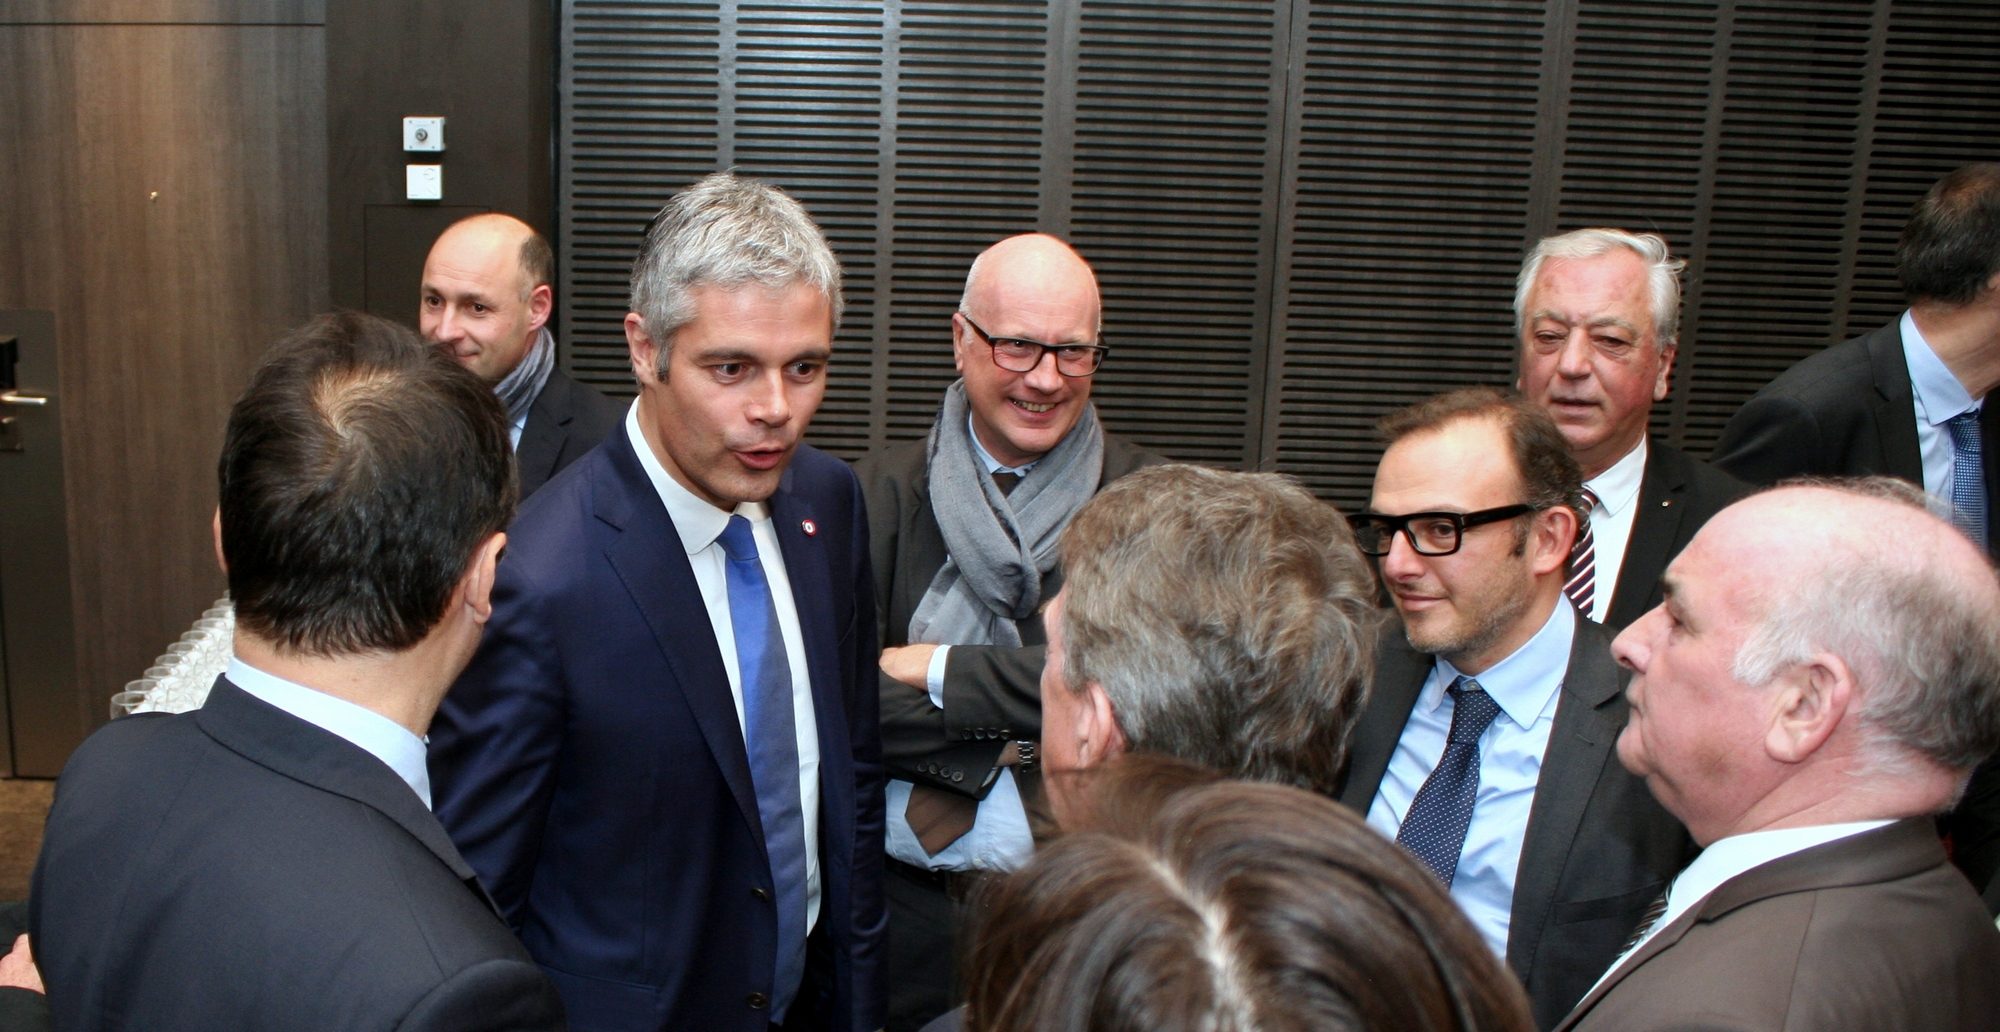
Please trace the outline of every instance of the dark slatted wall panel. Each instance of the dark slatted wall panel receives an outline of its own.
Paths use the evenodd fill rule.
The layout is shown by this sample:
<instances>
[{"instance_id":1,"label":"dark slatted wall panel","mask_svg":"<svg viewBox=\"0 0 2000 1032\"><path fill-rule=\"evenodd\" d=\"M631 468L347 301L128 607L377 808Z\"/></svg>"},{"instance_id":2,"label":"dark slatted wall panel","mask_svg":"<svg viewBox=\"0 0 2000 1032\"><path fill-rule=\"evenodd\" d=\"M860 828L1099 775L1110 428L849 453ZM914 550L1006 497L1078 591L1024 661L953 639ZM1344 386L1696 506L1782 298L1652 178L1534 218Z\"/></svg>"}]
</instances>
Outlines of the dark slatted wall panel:
<instances>
[{"instance_id":1,"label":"dark slatted wall panel","mask_svg":"<svg viewBox=\"0 0 2000 1032\"><path fill-rule=\"evenodd\" d=\"M1567 116L1560 191L1553 225L1531 227L1518 241L1523 253L1542 234L1594 226L1611 226L1661 234L1674 253L1691 261L1684 283L1683 338L1692 343L1700 338L1701 254L1707 243L1705 215L1713 188L1715 154L1711 136L1721 108L1715 101L1720 80L1718 6L1713 0L1639 2L1586 2L1578 10L1572 73L1567 86ZM1673 402L1654 406L1654 432L1672 436L1675 415L1689 395L1686 372L1697 364L1692 346L1679 358Z\"/></svg>"},{"instance_id":2,"label":"dark slatted wall panel","mask_svg":"<svg viewBox=\"0 0 2000 1032\"><path fill-rule=\"evenodd\" d=\"M1114 366L1107 367L1096 395L1107 423L1179 458L1238 467L1256 462L1254 428L1262 407L1261 342L1267 339L1274 228L1267 214L1274 202L1283 91L1274 54L1281 23L1270 3L1150 2L1082 4L1075 96L1072 240L1098 267Z\"/></svg>"},{"instance_id":3,"label":"dark slatted wall panel","mask_svg":"<svg viewBox=\"0 0 2000 1032\"><path fill-rule=\"evenodd\" d=\"M1943 170L2000 153L2000 6L1981 0L1438 0L1391 4L1313 0L893 0L887 3L568 0L564 6L559 158L563 330L584 378L629 393L621 329L628 269L646 219L674 189L720 166L770 178L801 196L825 225L848 271L849 312L814 441L848 456L925 432L952 377L947 324L971 256L998 237L1036 227L1070 236L1101 270L1112 356L1096 392L1109 425L1179 458L1288 472L1343 504L1365 499L1376 455L1371 422L1385 410L1446 387L1513 380L1512 283L1521 250L1542 233L1602 223L1659 231L1692 264L1674 398L1655 412L1658 433L1701 454L1742 399L1801 356L1896 315L1893 242L1911 203Z\"/></svg>"},{"instance_id":4,"label":"dark slatted wall panel","mask_svg":"<svg viewBox=\"0 0 2000 1032\"><path fill-rule=\"evenodd\" d=\"M1876 4L1869 0L1736 3L1727 42L1727 79L1721 100L1717 163L1702 272L1704 282L1698 338L1690 338L1689 397L1681 438L1696 454L1705 454L1740 401L1801 355L1838 337L1853 231L1852 199L1867 182L1860 149L1869 94L1868 59Z\"/></svg>"},{"instance_id":5,"label":"dark slatted wall panel","mask_svg":"<svg viewBox=\"0 0 2000 1032\"><path fill-rule=\"evenodd\" d=\"M1343 505L1366 500L1377 453L1372 427L1379 414L1443 388L1512 381L1513 359L1507 340L1512 278L1528 216L1545 26L1540 2L1311 4L1304 40L1296 170L1285 185L1295 211L1283 255L1290 262L1287 288L1278 300L1284 322L1282 351L1275 359L1275 446L1264 461Z\"/></svg>"}]
</instances>

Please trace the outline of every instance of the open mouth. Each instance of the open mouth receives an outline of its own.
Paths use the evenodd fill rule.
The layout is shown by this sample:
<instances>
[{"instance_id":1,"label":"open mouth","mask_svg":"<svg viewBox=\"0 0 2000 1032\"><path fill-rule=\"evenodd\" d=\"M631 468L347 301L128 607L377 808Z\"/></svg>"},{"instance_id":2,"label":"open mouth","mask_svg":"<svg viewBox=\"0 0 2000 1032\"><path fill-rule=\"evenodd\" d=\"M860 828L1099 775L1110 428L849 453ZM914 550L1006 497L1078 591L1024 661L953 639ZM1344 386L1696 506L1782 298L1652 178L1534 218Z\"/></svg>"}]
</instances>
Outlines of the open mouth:
<instances>
[{"instance_id":1,"label":"open mouth","mask_svg":"<svg viewBox=\"0 0 2000 1032\"><path fill-rule=\"evenodd\" d=\"M1056 405L1045 402L1041 404L1023 401L1016 399L1009 399L1012 405L1026 412L1033 414L1041 414L1052 410Z\"/></svg>"},{"instance_id":2,"label":"open mouth","mask_svg":"<svg viewBox=\"0 0 2000 1032\"><path fill-rule=\"evenodd\" d=\"M740 450L733 452L739 461L748 468L758 471L766 471L776 468L784 459L786 452L784 448L772 448L774 449Z\"/></svg>"}]
</instances>

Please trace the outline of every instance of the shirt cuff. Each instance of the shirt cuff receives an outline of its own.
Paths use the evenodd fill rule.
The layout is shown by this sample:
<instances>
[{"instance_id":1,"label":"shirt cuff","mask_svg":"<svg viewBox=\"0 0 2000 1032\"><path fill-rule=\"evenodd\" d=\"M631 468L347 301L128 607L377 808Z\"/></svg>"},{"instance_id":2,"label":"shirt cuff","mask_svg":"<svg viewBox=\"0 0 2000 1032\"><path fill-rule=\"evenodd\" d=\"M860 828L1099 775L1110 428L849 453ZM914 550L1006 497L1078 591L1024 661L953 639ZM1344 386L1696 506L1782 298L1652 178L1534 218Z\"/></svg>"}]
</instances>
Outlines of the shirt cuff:
<instances>
[{"instance_id":1,"label":"shirt cuff","mask_svg":"<svg viewBox=\"0 0 2000 1032\"><path fill-rule=\"evenodd\" d=\"M941 710L944 706L944 683L947 657L950 646L940 644L934 651L930 660L926 675L926 687L933 706Z\"/></svg>"}]
</instances>

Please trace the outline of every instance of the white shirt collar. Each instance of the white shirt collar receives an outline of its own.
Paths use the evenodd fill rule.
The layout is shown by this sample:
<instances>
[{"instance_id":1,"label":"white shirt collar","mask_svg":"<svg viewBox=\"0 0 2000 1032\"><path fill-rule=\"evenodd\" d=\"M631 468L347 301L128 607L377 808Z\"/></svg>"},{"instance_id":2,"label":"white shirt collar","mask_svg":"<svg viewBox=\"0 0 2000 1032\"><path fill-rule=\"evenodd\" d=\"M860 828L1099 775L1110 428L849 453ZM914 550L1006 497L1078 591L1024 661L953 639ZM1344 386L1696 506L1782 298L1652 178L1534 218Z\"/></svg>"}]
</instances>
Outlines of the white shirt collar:
<instances>
[{"instance_id":1,"label":"white shirt collar","mask_svg":"<svg viewBox=\"0 0 2000 1032\"><path fill-rule=\"evenodd\" d=\"M1980 405L1945 365L1922 335L1910 311L1906 310L1900 321L1901 338L1906 366L1910 374L1912 389L1918 412L1930 425L1942 428L1948 420L1966 411L1977 411Z\"/></svg>"},{"instance_id":2,"label":"white shirt collar","mask_svg":"<svg viewBox=\"0 0 2000 1032\"><path fill-rule=\"evenodd\" d=\"M360 705L262 671L233 657L224 674L232 684L262 701L353 744L379 759L413 790L428 809L432 805L425 742L408 729L385 716Z\"/></svg>"},{"instance_id":3,"label":"white shirt collar","mask_svg":"<svg viewBox=\"0 0 2000 1032\"><path fill-rule=\"evenodd\" d=\"M1642 482L1648 451L1647 439L1642 436L1637 445L1604 471L1586 483L1606 513L1614 515L1635 504Z\"/></svg>"},{"instance_id":4,"label":"white shirt collar","mask_svg":"<svg viewBox=\"0 0 2000 1032\"><path fill-rule=\"evenodd\" d=\"M667 472L647 442L639 423L639 407L636 401L626 414L625 427L630 443L670 518L687 554L691 556L711 546L726 527L731 515L742 514L754 524L769 518L763 502L744 502L731 511L724 511L695 495Z\"/></svg>"},{"instance_id":5,"label":"white shirt collar","mask_svg":"<svg viewBox=\"0 0 2000 1032\"><path fill-rule=\"evenodd\" d=\"M1444 691L1460 676L1471 676L1509 719L1519 727L1528 728L1548 708L1558 692L1568 665L1576 628L1576 610L1560 597L1542 627L1513 653L1478 675L1465 675L1442 657L1436 658L1437 678L1421 702L1433 710L1442 703Z\"/></svg>"}]
</instances>

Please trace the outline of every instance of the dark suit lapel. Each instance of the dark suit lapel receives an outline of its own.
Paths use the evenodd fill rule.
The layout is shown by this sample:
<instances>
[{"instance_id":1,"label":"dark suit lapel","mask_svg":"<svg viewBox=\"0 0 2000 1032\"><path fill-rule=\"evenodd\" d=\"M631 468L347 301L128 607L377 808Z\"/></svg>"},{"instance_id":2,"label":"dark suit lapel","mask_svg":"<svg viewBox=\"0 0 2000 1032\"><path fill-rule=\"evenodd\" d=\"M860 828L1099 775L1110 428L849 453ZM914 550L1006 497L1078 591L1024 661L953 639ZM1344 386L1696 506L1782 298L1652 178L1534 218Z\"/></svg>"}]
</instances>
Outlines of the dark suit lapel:
<instances>
[{"instance_id":1,"label":"dark suit lapel","mask_svg":"<svg viewBox=\"0 0 2000 1032\"><path fill-rule=\"evenodd\" d=\"M1535 790L1514 889L1507 948L1509 966L1525 976L1539 944L1571 844L1576 840L1582 816L1608 763L1613 763L1613 748L1625 719L1621 676L1609 653L1609 637L1599 625L1579 617L1569 660Z\"/></svg>"},{"instance_id":2,"label":"dark suit lapel","mask_svg":"<svg viewBox=\"0 0 2000 1032\"><path fill-rule=\"evenodd\" d=\"M1878 433L1878 441L1885 469L1891 475L1923 485L1922 461L1916 431L1911 380L1902 348L1900 321L1862 337L1862 342L1868 353L1875 390L1870 402Z\"/></svg>"},{"instance_id":3,"label":"dark suit lapel","mask_svg":"<svg viewBox=\"0 0 2000 1032\"><path fill-rule=\"evenodd\" d=\"M555 472L567 427L573 417L571 382L560 370L553 370L530 409L516 453L516 458L524 494L533 486L546 482Z\"/></svg>"},{"instance_id":4,"label":"dark suit lapel","mask_svg":"<svg viewBox=\"0 0 2000 1032\"><path fill-rule=\"evenodd\" d=\"M277 773L369 807L395 823L423 845L492 907L492 902L431 811L401 777L379 759L358 746L256 698L220 676L195 718L204 731L221 745Z\"/></svg>"},{"instance_id":5,"label":"dark suit lapel","mask_svg":"<svg viewBox=\"0 0 2000 1032\"><path fill-rule=\"evenodd\" d=\"M1649 446L1630 534L1610 605L1606 609L1606 627L1624 627L1642 615L1652 586L1656 585L1669 560L1668 552L1678 537L1680 525L1687 510L1684 495L1687 489L1686 469L1678 453L1653 441Z\"/></svg>"},{"instance_id":6,"label":"dark suit lapel","mask_svg":"<svg viewBox=\"0 0 2000 1032\"><path fill-rule=\"evenodd\" d=\"M748 826L761 838L761 825L743 737L725 667L699 589L677 531L632 448L629 435L613 431L608 448L613 478L593 486L593 512L619 534L605 549L606 556L650 630L672 683L660 687L681 693ZM646 676L647 671L633 671L634 676Z\"/></svg>"},{"instance_id":7,"label":"dark suit lapel","mask_svg":"<svg viewBox=\"0 0 2000 1032\"><path fill-rule=\"evenodd\" d=\"M792 475L788 470L779 489L768 502L801 630L819 738L823 773L829 757L846 748L848 733L841 718L844 712L841 677L844 668L839 656L839 630L828 601L836 597L822 540L820 521L809 505L790 490Z\"/></svg>"},{"instance_id":8,"label":"dark suit lapel","mask_svg":"<svg viewBox=\"0 0 2000 1032\"><path fill-rule=\"evenodd\" d=\"M1418 652L1409 645L1400 621L1392 615L1378 641L1377 668L1369 699L1353 735L1349 769L1338 801L1365 817L1425 681L1436 661L1432 656Z\"/></svg>"}]
</instances>

